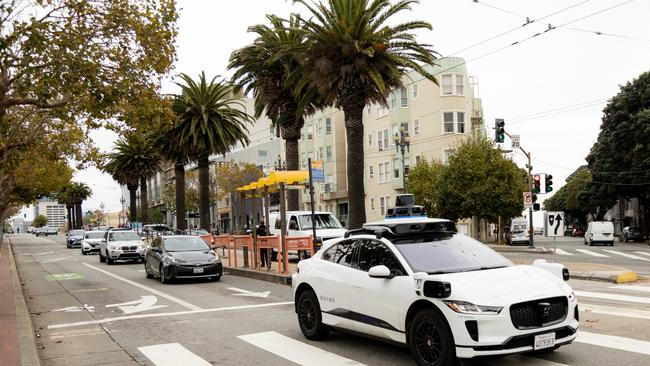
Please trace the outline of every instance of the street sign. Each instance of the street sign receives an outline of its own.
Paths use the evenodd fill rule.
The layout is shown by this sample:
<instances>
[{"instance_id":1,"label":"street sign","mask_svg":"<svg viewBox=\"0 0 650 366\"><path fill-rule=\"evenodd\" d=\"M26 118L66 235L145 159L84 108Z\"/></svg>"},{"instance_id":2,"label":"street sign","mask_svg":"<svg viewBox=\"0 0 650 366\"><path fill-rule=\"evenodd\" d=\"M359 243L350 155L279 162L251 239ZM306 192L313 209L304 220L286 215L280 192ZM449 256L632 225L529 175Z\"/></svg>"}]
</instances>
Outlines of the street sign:
<instances>
[{"instance_id":1,"label":"street sign","mask_svg":"<svg viewBox=\"0 0 650 366\"><path fill-rule=\"evenodd\" d=\"M321 160L312 160L312 178L314 182L324 182L324 178L323 161Z\"/></svg>"},{"instance_id":2,"label":"street sign","mask_svg":"<svg viewBox=\"0 0 650 366\"><path fill-rule=\"evenodd\" d=\"M519 149L520 147L520 135L510 135L511 139L512 149Z\"/></svg>"},{"instance_id":3,"label":"street sign","mask_svg":"<svg viewBox=\"0 0 650 366\"><path fill-rule=\"evenodd\" d=\"M544 231L547 237L560 237L564 235L564 212L547 212L545 219L545 226Z\"/></svg>"},{"instance_id":4,"label":"street sign","mask_svg":"<svg viewBox=\"0 0 650 366\"><path fill-rule=\"evenodd\" d=\"M530 192L523 192L523 196L524 208L532 208L533 204L533 200L532 193Z\"/></svg>"}]
</instances>

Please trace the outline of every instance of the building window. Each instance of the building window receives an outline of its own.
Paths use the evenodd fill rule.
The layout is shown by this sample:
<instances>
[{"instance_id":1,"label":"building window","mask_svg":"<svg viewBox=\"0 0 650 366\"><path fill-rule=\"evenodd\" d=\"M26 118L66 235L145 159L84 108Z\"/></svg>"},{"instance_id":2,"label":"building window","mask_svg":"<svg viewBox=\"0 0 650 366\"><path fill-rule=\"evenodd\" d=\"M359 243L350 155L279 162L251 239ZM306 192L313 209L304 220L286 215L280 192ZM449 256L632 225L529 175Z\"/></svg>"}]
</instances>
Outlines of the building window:
<instances>
[{"instance_id":1,"label":"building window","mask_svg":"<svg viewBox=\"0 0 650 366\"><path fill-rule=\"evenodd\" d=\"M450 74L445 74L443 75L442 76L442 94L445 95L451 95L453 90L452 89L452 75Z\"/></svg>"},{"instance_id":2,"label":"building window","mask_svg":"<svg viewBox=\"0 0 650 366\"><path fill-rule=\"evenodd\" d=\"M331 118L326 118L325 121L325 133L327 134L331 134L332 132L332 127Z\"/></svg>"},{"instance_id":3,"label":"building window","mask_svg":"<svg viewBox=\"0 0 650 366\"><path fill-rule=\"evenodd\" d=\"M301 155L301 164L303 168L303 169L307 168L306 152L302 152Z\"/></svg>"},{"instance_id":4,"label":"building window","mask_svg":"<svg viewBox=\"0 0 650 366\"><path fill-rule=\"evenodd\" d=\"M375 200L374 198L370 198L370 209L371 211L375 211Z\"/></svg>"},{"instance_id":5,"label":"building window","mask_svg":"<svg viewBox=\"0 0 650 366\"><path fill-rule=\"evenodd\" d=\"M382 214L386 212L386 202L385 197L380 197L379 202L380 213L382 213Z\"/></svg>"},{"instance_id":6,"label":"building window","mask_svg":"<svg viewBox=\"0 0 650 366\"><path fill-rule=\"evenodd\" d=\"M390 163L388 162L384 162L379 164L379 183L385 183L391 180L390 175Z\"/></svg>"},{"instance_id":7,"label":"building window","mask_svg":"<svg viewBox=\"0 0 650 366\"><path fill-rule=\"evenodd\" d=\"M388 115L388 107L382 104L380 104L377 109L377 118L380 118Z\"/></svg>"},{"instance_id":8,"label":"building window","mask_svg":"<svg viewBox=\"0 0 650 366\"><path fill-rule=\"evenodd\" d=\"M373 135L372 134L368 134L368 147L372 147L373 143L373 140L372 139Z\"/></svg>"},{"instance_id":9,"label":"building window","mask_svg":"<svg viewBox=\"0 0 650 366\"><path fill-rule=\"evenodd\" d=\"M399 179L400 177L400 164L399 160L395 159L393 161L393 178L395 179Z\"/></svg>"},{"instance_id":10,"label":"building window","mask_svg":"<svg viewBox=\"0 0 650 366\"><path fill-rule=\"evenodd\" d=\"M461 74L457 74L456 77L456 94L461 95L465 94L464 93L464 76Z\"/></svg>"},{"instance_id":11,"label":"building window","mask_svg":"<svg viewBox=\"0 0 650 366\"><path fill-rule=\"evenodd\" d=\"M373 179L374 177L374 167L373 165L369 165L368 168L368 175L369 179Z\"/></svg>"},{"instance_id":12,"label":"building window","mask_svg":"<svg viewBox=\"0 0 650 366\"><path fill-rule=\"evenodd\" d=\"M454 113L452 112L444 112L443 115L443 123L444 127L443 132L446 133L453 133L454 131Z\"/></svg>"},{"instance_id":13,"label":"building window","mask_svg":"<svg viewBox=\"0 0 650 366\"><path fill-rule=\"evenodd\" d=\"M323 147L319 147L318 151L317 152L317 160L319 160L323 159Z\"/></svg>"},{"instance_id":14,"label":"building window","mask_svg":"<svg viewBox=\"0 0 650 366\"><path fill-rule=\"evenodd\" d=\"M416 155L416 165L420 163L422 160L422 159L421 155Z\"/></svg>"},{"instance_id":15,"label":"building window","mask_svg":"<svg viewBox=\"0 0 650 366\"><path fill-rule=\"evenodd\" d=\"M260 157L264 157L268 156L268 154L267 150L258 150L258 156Z\"/></svg>"},{"instance_id":16,"label":"building window","mask_svg":"<svg viewBox=\"0 0 650 366\"><path fill-rule=\"evenodd\" d=\"M378 132L378 150L382 150L390 148L389 147L388 142L389 134L388 129L384 129L379 131Z\"/></svg>"},{"instance_id":17,"label":"building window","mask_svg":"<svg viewBox=\"0 0 650 366\"><path fill-rule=\"evenodd\" d=\"M317 123L318 134L321 135L325 134L324 133L324 126L322 120L319 119Z\"/></svg>"},{"instance_id":18,"label":"building window","mask_svg":"<svg viewBox=\"0 0 650 366\"><path fill-rule=\"evenodd\" d=\"M269 128L269 132L271 135L275 135L275 125L274 127L272 123Z\"/></svg>"},{"instance_id":19,"label":"building window","mask_svg":"<svg viewBox=\"0 0 650 366\"><path fill-rule=\"evenodd\" d=\"M372 106L368 106L366 110L367 110L367 116L370 116L372 113Z\"/></svg>"},{"instance_id":20,"label":"building window","mask_svg":"<svg viewBox=\"0 0 650 366\"><path fill-rule=\"evenodd\" d=\"M326 149L326 161L331 161L333 159L332 146L327 146Z\"/></svg>"},{"instance_id":21,"label":"building window","mask_svg":"<svg viewBox=\"0 0 650 366\"><path fill-rule=\"evenodd\" d=\"M464 112L457 112L456 117L457 115L457 133L465 133L465 122L464 118L465 114Z\"/></svg>"},{"instance_id":22,"label":"building window","mask_svg":"<svg viewBox=\"0 0 650 366\"><path fill-rule=\"evenodd\" d=\"M414 127L413 131L415 136L419 135L420 133L420 121L419 119L415 119L414 122Z\"/></svg>"},{"instance_id":23,"label":"building window","mask_svg":"<svg viewBox=\"0 0 650 366\"><path fill-rule=\"evenodd\" d=\"M417 99L419 95L418 85L417 83L413 83L412 88L413 95L413 99Z\"/></svg>"},{"instance_id":24,"label":"building window","mask_svg":"<svg viewBox=\"0 0 650 366\"><path fill-rule=\"evenodd\" d=\"M307 140L312 140L313 138L313 127L312 125L308 125L307 127L306 125L307 135Z\"/></svg>"},{"instance_id":25,"label":"building window","mask_svg":"<svg viewBox=\"0 0 650 366\"><path fill-rule=\"evenodd\" d=\"M391 101L390 105L391 109L396 109L397 107L397 93L396 91L392 91L391 94Z\"/></svg>"},{"instance_id":26,"label":"building window","mask_svg":"<svg viewBox=\"0 0 650 366\"><path fill-rule=\"evenodd\" d=\"M400 88L401 100L401 107L407 107L408 105L408 92L406 87L402 87Z\"/></svg>"}]
</instances>

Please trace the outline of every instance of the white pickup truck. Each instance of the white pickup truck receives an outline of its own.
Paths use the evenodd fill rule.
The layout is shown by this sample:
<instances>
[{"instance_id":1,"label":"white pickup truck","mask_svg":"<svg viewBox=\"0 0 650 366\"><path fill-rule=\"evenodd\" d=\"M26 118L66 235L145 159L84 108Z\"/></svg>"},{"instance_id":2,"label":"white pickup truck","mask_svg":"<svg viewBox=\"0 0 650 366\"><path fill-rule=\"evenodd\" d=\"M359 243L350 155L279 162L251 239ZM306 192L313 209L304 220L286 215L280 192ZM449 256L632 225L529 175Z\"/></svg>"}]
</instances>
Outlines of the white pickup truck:
<instances>
[{"instance_id":1,"label":"white pickup truck","mask_svg":"<svg viewBox=\"0 0 650 366\"><path fill-rule=\"evenodd\" d=\"M316 211L314 214L316 226L316 236L321 242L335 238L343 237L347 229L345 229L333 214L329 212ZM313 235L313 226L310 211L288 211L286 214L287 237L303 236L308 236ZM276 212L270 214L269 230L271 235L280 235L281 221L280 213ZM275 259L275 251L273 254Z\"/></svg>"}]
</instances>

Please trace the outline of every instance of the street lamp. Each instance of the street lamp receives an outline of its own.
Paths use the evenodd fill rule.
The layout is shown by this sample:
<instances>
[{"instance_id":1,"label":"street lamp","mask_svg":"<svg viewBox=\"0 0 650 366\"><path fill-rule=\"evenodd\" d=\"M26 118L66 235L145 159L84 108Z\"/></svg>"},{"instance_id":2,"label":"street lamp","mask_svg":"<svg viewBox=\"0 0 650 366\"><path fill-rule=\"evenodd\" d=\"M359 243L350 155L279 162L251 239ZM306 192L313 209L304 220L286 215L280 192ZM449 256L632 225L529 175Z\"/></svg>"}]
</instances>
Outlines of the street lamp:
<instances>
[{"instance_id":1,"label":"street lamp","mask_svg":"<svg viewBox=\"0 0 650 366\"><path fill-rule=\"evenodd\" d=\"M105 204L104 206L103 202L100 203L100 207L102 214L102 222L104 225L104 212Z\"/></svg>"},{"instance_id":2,"label":"street lamp","mask_svg":"<svg viewBox=\"0 0 650 366\"><path fill-rule=\"evenodd\" d=\"M405 156L405 152L409 151L410 141L411 138L405 128L406 127L400 127L399 134L395 132L394 139L395 146L397 151L401 151L402 165L403 170L402 174L403 186L404 193L407 193L407 188L405 174L406 176Z\"/></svg>"},{"instance_id":3,"label":"street lamp","mask_svg":"<svg viewBox=\"0 0 650 366\"><path fill-rule=\"evenodd\" d=\"M282 159L281 155L278 154L277 159L278 160L274 162L274 167L276 171L282 171L286 169L286 162L283 162Z\"/></svg>"}]
</instances>

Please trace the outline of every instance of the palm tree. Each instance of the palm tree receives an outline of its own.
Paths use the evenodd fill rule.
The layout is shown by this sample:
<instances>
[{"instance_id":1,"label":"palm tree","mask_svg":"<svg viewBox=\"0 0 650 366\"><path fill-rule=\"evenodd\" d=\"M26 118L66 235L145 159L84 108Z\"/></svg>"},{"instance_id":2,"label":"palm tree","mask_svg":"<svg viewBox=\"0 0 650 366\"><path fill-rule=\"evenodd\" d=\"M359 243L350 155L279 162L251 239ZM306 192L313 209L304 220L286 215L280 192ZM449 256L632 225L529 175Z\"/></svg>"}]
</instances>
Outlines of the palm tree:
<instances>
[{"instance_id":1,"label":"palm tree","mask_svg":"<svg viewBox=\"0 0 650 366\"><path fill-rule=\"evenodd\" d=\"M68 186L70 187L66 190L66 194L69 198L73 205L75 219L73 225L73 229L82 229L83 225L82 212L82 203L90 197L92 196L92 190L85 183L77 182L73 182Z\"/></svg>"},{"instance_id":2,"label":"palm tree","mask_svg":"<svg viewBox=\"0 0 650 366\"><path fill-rule=\"evenodd\" d=\"M306 68L309 72L303 75L303 85L314 85L329 103L344 110L347 141L347 174L350 220L349 229L360 228L365 221L364 162L364 130L362 115L366 103L378 103L386 105L386 98L391 90L402 86L401 76L410 70L414 70L435 83L435 77L423 68L422 64L434 64L435 54L428 45L417 43L412 31L420 29L431 29L431 24L419 20L391 26L386 24L394 15L410 8L417 0L402 0L393 4L388 0L327 0L329 6L304 0L293 0L305 5L311 12L312 17L303 21L302 27L306 32L306 50L303 54Z\"/></svg>"},{"instance_id":3,"label":"palm tree","mask_svg":"<svg viewBox=\"0 0 650 366\"><path fill-rule=\"evenodd\" d=\"M147 179L153 176L156 172L160 170L162 159L150 141L142 136L132 133L125 137L118 140L115 144L114 151L108 154L108 162L103 165L103 170L112 175L115 180L121 184L126 184L130 194L130 211L131 221L134 221L136 204L136 194L138 179L140 184L141 222L148 222L149 218L148 213L148 199Z\"/></svg>"},{"instance_id":4,"label":"palm tree","mask_svg":"<svg viewBox=\"0 0 650 366\"><path fill-rule=\"evenodd\" d=\"M67 226L68 230L74 229L73 228L74 213L72 209L73 205L69 192L70 188L70 184L66 184L59 192L54 193L54 198L56 198L58 203L66 206Z\"/></svg>"},{"instance_id":5,"label":"palm tree","mask_svg":"<svg viewBox=\"0 0 650 366\"><path fill-rule=\"evenodd\" d=\"M235 88L232 84L215 81L216 77L207 83L204 71L202 72L197 83L189 76L185 74L179 75L184 83L177 83L182 89L181 95L177 96L173 104L174 113L179 117L177 129L178 133L177 140L184 146L190 146L197 154L197 160L199 172L199 195L200 199L199 212L201 228L210 230L209 163L209 155L214 154L224 154L240 142L246 146L249 142L247 124L253 122L252 117L247 114L241 101L234 98Z\"/></svg>"},{"instance_id":6,"label":"palm tree","mask_svg":"<svg viewBox=\"0 0 650 366\"><path fill-rule=\"evenodd\" d=\"M300 50L304 49L305 37L300 25L298 16L292 15L287 22L276 16L266 15L272 26L258 25L250 27L249 32L257 33L257 37L251 44L232 53L228 67L237 69L232 79L247 93L252 92L255 98L255 116L259 118L264 113L271 119L273 126L278 126L285 141L286 165L288 170L299 170L299 161L298 140L304 124L304 116L312 114L324 106L317 90L313 88L304 89L299 93L297 89L298 76L305 72L298 56ZM291 190L287 193L288 210L299 210L299 191Z\"/></svg>"}]
</instances>

